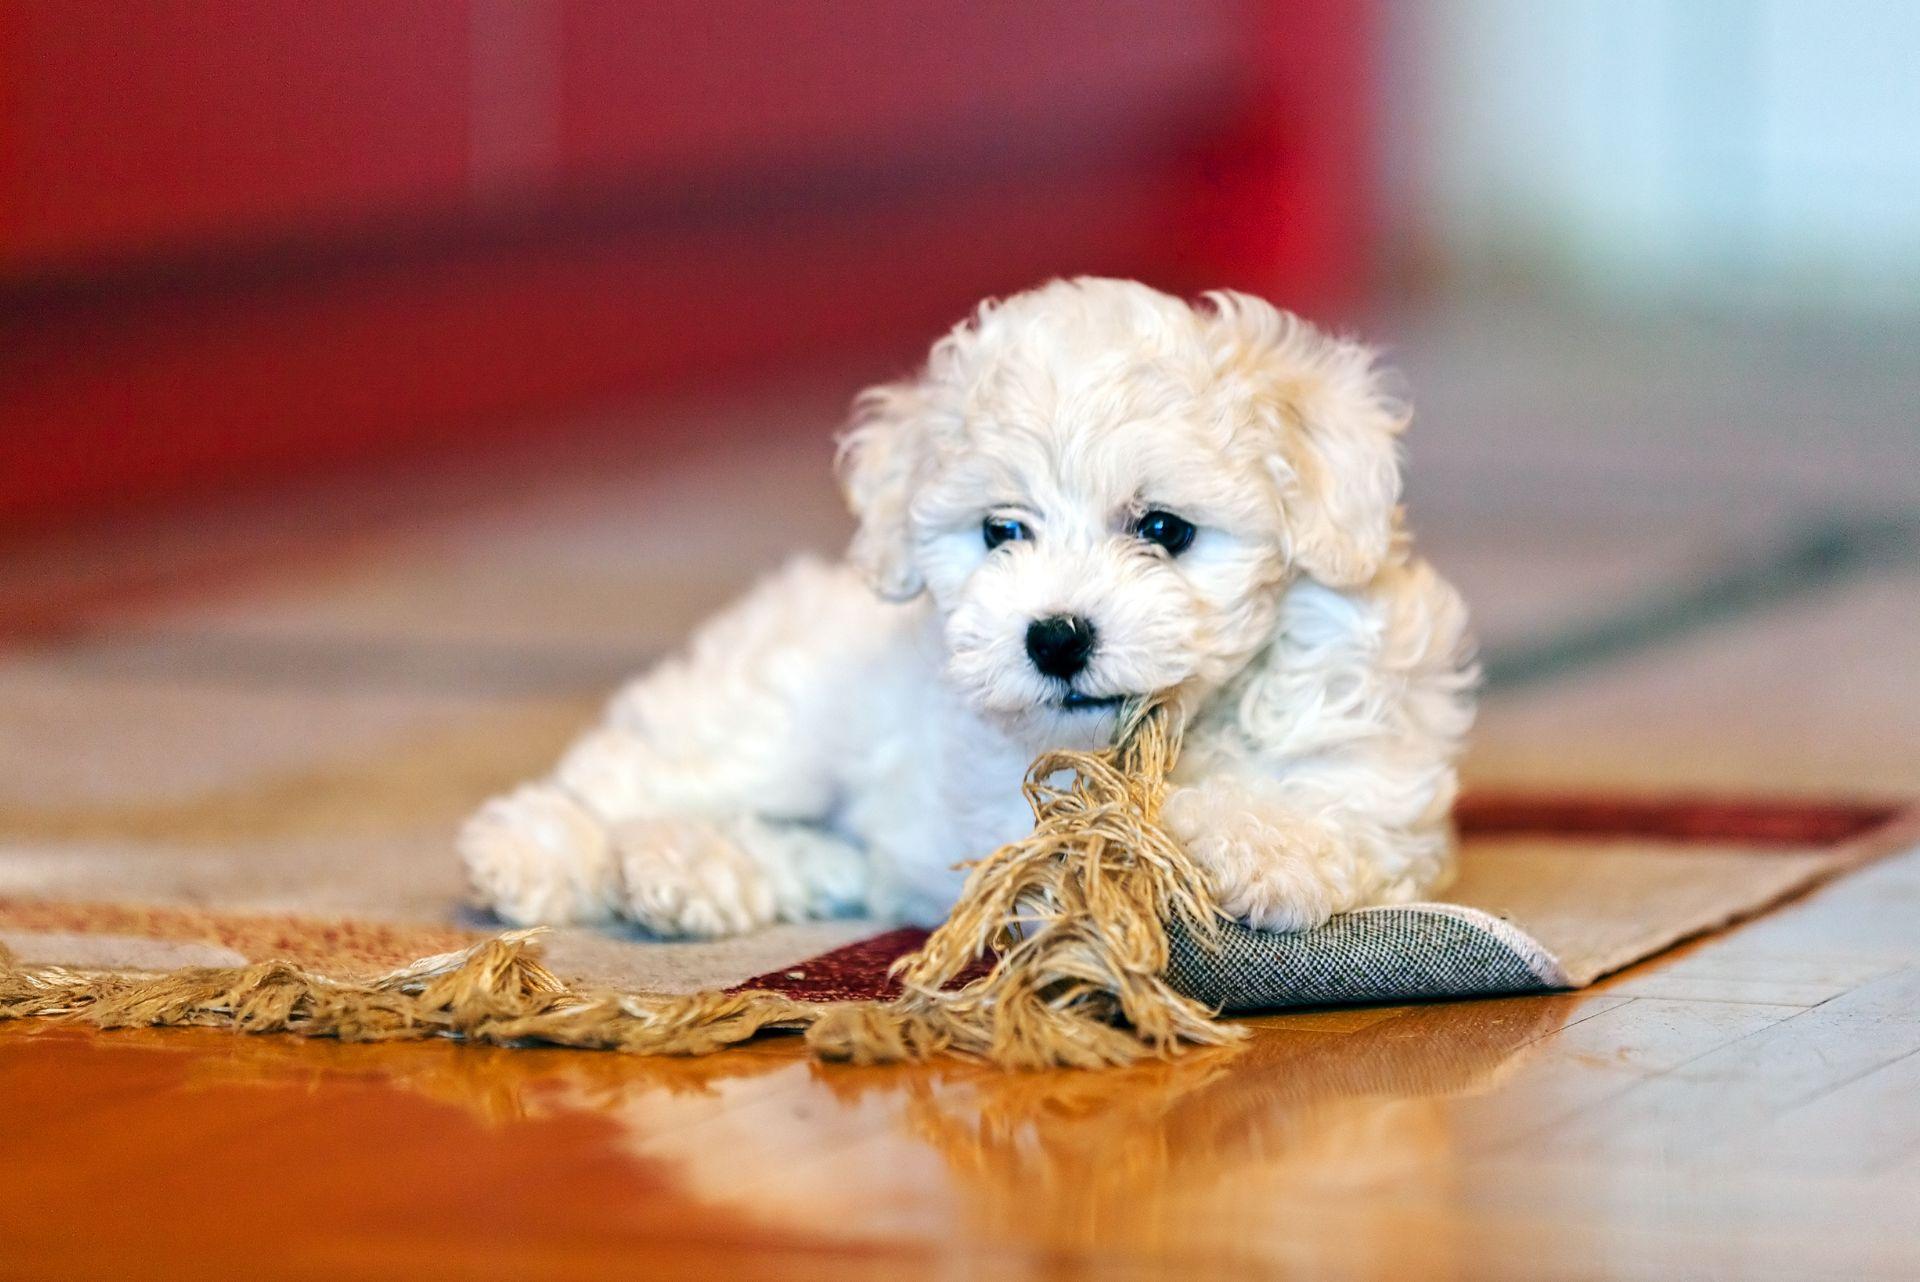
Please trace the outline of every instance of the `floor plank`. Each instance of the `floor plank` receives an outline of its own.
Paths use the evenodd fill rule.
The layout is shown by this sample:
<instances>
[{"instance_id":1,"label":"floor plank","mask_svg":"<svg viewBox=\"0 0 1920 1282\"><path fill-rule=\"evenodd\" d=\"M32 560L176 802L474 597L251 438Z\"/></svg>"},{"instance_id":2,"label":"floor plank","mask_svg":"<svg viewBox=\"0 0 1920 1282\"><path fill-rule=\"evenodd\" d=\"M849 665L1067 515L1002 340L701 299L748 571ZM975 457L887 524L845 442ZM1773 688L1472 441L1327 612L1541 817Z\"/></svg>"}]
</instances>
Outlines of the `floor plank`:
<instances>
[{"instance_id":1,"label":"floor plank","mask_svg":"<svg viewBox=\"0 0 1920 1282\"><path fill-rule=\"evenodd\" d=\"M1797 1012L1695 1058L1557 1126L1534 1142L1535 1151L1635 1161L1685 1162L1725 1136L1763 1125L1778 1113L1816 1099L1920 1050L1920 1022L1911 1017L1920 1007L1920 968L1908 968L1872 981L1816 1007Z\"/></svg>"}]
</instances>

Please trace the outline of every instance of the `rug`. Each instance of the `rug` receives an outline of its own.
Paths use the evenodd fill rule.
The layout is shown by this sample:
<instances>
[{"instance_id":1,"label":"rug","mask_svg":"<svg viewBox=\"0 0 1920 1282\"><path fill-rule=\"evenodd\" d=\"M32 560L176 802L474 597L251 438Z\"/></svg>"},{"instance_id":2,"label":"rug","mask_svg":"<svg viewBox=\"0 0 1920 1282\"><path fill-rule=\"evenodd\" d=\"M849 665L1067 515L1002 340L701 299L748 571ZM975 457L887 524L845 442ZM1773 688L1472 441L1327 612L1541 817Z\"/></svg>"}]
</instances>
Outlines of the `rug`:
<instances>
[{"instance_id":1,"label":"rug","mask_svg":"<svg viewBox=\"0 0 1920 1282\"><path fill-rule=\"evenodd\" d=\"M1482 796L1461 804L1462 872L1442 902L1370 908L1340 916L1319 929L1288 935L1231 926L1217 951L1177 937L1169 977L1175 986L1229 1013L1337 1004L1469 997L1575 989L1690 938L1740 921L1869 859L1920 845L1920 811L1879 804L1793 800ZM440 921L229 911L210 905L149 905L0 897L0 940L21 963L98 971L144 971L282 959L341 978L366 978L489 939L497 925L449 906ZM563 979L575 985L662 994L717 988L759 988L814 1002L892 996L887 967L926 938L924 932L859 919L780 926L742 939L699 943L658 941L631 931L559 929L543 937L544 960Z\"/></svg>"}]
</instances>

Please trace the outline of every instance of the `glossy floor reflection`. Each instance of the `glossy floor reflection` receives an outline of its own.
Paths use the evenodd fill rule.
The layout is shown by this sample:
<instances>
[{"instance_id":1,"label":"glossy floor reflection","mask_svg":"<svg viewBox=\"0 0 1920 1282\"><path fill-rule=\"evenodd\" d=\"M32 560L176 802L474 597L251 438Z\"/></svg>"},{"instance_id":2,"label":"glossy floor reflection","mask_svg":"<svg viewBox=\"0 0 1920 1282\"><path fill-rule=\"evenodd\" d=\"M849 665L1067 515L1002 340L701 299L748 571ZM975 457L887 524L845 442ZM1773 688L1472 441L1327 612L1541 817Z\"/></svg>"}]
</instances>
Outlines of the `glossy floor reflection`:
<instances>
[{"instance_id":1,"label":"glossy floor reflection","mask_svg":"<svg viewBox=\"0 0 1920 1282\"><path fill-rule=\"evenodd\" d=\"M1247 1048L1105 1074L1006 1074L963 1064L865 1070L808 1062L789 1038L702 1060L639 1060L605 1054L427 1045L359 1046L184 1031L89 1034L52 1025L0 1025L0 1096L13 1104L0 1140L0 1276L722 1276L764 1271L784 1276L1080 1276L1090 1272L1307 1272L1345 1276L1908 1276L1920 1263L1908 1213L1920 1191L1920 1114L1911 1105L1920 1059L1920 946L1889 906L1920 896L1920 858L1909 856L1856 875L1768 919L1580 995L1295 1014L1258 1020Z\"/></svg>"},{"instance_id":2,"label":"glossy floor reflection","mask_svg":"<svg viewBox=\"0 0 1920 1282\"><path fill-rule=\"evenodd\" d=\"M272 1220L279 1247L316 1264L360 1245L394 1261L552 1260L756 1251L918 1253L939 1244L984 1258L1214 1258L1270 1243L1207 1242L1195 1229L1430 1178L1451 1160L1447 1098L1494 1087L1546 1035L1618 999L1552 998L1483 1003L1467 1009L1374 1010L1266 1021L1249 1047L1111 1073L1008 1074L959 1063L902 1071L816 1065L789 1039L697 1062L439 1045L376 1047L174 1031L96 1036L49 1025L0 1027L0 1091L16 1100L58 1090L63 1107L10 1128L13 1156L1 1181L16 1244L108 1268L162 1248L193 1271L240 1264L257 1240L233 1229L258 1217ZM59 1209L102 1196L115 1206L111 1220L83 1236ZM291 1206L328 1207L324 1220L287 1216Z\"/></svg>"}]
</instances>

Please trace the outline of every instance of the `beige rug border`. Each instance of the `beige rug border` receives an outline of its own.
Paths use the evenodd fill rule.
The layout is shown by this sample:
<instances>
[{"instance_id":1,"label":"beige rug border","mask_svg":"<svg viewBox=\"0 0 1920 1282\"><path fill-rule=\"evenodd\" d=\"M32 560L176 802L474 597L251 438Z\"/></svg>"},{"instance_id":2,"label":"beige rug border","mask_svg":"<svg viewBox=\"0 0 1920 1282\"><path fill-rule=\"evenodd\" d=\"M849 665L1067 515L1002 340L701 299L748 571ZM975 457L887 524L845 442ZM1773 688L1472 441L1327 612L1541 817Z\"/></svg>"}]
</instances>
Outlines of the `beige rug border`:
<instances>
[{"instance_id":1,"label":"beige rug border","mask_svg":"<svg viewBox=\"0 0 1920 1282\"><path fill-rule=\"evenodd\" d=\"M1542 945L1543 951L1556 958L1572 989L1581 989L1635 965L1660 957L1676 947L1762 916L1814 892L1841 877L1879 860L1920 848L1920 805L1905 809L1874 830L1831 847L1806 852L1818 857L1820 862L1782 884L1760 892L1743 902L1672 927L1651 931L1634 942L1575 963ZM1759 851L1753 857L1764 860L1771 852Z\"/></svg>"}]
</instances>

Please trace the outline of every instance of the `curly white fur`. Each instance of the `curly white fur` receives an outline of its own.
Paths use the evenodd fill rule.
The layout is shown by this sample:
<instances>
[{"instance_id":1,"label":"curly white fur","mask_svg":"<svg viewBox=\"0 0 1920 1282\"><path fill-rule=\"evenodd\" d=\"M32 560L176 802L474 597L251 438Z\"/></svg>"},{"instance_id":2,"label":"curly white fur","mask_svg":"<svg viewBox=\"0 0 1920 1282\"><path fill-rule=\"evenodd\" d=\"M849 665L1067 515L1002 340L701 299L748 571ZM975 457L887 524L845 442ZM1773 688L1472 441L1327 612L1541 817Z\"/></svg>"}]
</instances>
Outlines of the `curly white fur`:
<instances>
[{"instance_id":1,"label":"curly white fur","mask_svg":"<svg viewBox=\"0 0 1920 1282\"><path fill-rule=\"evenodd\" d=\"M1018 784L1037 750L1100 743L1114 727L1111 707L1063 707L1067 682L1041 673L1025 651L1032 620L1071 613L1091 621L1098 644L1070 689L1087 698L1170 691L1191 719L1165 821L1209 872L1225 908L1254 925L1293 931L1350 908L1429 894L1450 872L1456 759L1473 714L1471 648L1462 601L1428 565L1411 557L1397 507L1404 410L1383 393L1371 354L1244 294L1214 293L1197 307L1134 283L1080 278L988 304L938 343L919 378L866 392L842 447L842 480L859 524L845 567L797 561L702 628L685 654L629 684L547 779L490 802L463 829L459 846L481 896L515 924L631 919L661 934L711 936L857 908L927 922L943 917L961 883L955 865L1025 833L1031 821ZM1130 532L1146 510L1174 512L1198 530L1178 557ZM981 531L988 515L1018 519L1031 537L989 548Z\"/></svg>"}]
</instances>

